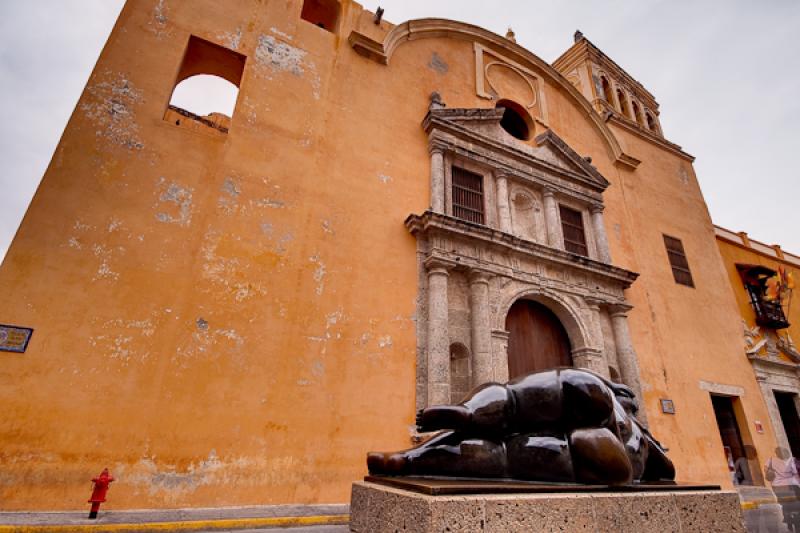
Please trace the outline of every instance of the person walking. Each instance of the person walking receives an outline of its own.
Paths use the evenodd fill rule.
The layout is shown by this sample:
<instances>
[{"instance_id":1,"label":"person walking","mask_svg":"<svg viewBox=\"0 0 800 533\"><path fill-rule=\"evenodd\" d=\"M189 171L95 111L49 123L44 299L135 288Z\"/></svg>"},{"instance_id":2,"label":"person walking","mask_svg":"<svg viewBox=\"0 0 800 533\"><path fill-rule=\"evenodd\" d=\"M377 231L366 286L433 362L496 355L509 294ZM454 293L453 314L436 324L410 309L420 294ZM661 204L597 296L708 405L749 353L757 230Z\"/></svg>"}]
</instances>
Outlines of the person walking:
<instances>
[{"instance_id":1,"label":"person walking","mask_svg":"<svg viewBox=\"0 0 800 533\"><path fill-rule=\"evenodd\" d=\"M765 470L766 479L771 482L773 491L782 509L784 521L790 533L800 533L800 475L798 471L797 461L786 448L778 447L776 451L776 457L769 458Z\"/></svg>"}]
</instances>

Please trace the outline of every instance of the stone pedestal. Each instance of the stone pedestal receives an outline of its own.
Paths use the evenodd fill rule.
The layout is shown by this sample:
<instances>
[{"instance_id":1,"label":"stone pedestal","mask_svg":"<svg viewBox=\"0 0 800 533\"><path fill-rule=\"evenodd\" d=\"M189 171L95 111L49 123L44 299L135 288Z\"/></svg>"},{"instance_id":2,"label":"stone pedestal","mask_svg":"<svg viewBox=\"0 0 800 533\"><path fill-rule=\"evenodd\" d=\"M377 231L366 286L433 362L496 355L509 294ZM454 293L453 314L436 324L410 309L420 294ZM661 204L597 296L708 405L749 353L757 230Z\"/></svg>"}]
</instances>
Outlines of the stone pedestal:
<instances>
[{"instance_id":1,"label":"stone pedestal","mask_svg":"<svg viewBox=\"0 0 800 533\"><path fill-rule=\"evenodd\" d=\"M356 482L352 489L350 531L360 533L405 532L487 532L506 533L539 531L592 532L683 533L687 532L722 533L745 532L738 496L733 491L673 491L605 493L484 494L433 496L368 482Z\"/></svg>"}]
</instances>

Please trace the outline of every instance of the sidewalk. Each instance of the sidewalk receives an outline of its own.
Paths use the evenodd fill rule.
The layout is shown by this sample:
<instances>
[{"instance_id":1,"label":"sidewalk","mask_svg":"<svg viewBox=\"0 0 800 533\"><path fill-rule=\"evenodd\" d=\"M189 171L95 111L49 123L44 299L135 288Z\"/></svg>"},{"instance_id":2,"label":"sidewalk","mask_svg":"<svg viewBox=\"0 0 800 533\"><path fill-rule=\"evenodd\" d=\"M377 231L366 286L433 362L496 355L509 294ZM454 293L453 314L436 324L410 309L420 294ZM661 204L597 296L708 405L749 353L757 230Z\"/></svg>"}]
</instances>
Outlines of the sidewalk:
<instances>
[{"instance_id":1,"label":"sidewalk","mask_svg":"<svg viewBox=\"0 0 800 533\"><path fill-rule=\"evenodd\" d=\"M0 512L0 533L104 533L184 531L189 532L248 530L262 530L270 528L282 528L303 526L304 530L322 533L347 530L319 526L345 526L349 519L349 506L345 504L324 505L290 505L152 510L118 511L101 509L97 519L88 520L88 510L60 512Z\"/></svg>"}]
</instances>

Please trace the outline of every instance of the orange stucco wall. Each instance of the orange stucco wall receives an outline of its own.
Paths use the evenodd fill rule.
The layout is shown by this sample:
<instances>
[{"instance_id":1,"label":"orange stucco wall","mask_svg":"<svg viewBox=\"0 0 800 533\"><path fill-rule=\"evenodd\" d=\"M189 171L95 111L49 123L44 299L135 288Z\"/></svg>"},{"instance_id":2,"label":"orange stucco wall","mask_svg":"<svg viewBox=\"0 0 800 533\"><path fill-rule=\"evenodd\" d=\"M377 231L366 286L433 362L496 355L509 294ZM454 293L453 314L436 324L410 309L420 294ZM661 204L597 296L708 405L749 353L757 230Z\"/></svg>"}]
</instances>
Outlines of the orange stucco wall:
<instances>
[{"instance_id":1,"label":"orange stucco wall","mask_svg":"<svg viewBox=\"0 0 800 533\"><path fill-rule=\"evenodd\" d=\"M470 41L443 37L407 42L396 49L387 67L356 54L346 40L351 28L379 38L390 26L376 27L358 5L345 0L337 33L329 33L300 19L302 1L202 0L187 2L132 0L125 7L78 104L0 272L0 322L36 328L27 353L0 355L0 506L5 509L79 508L87 495L89 479L107 465L118 480L112 487L109 508L347 501L350 482L365 474L365 451L406 447L414 417L416 248L402 221L429 206L427 139L420 125L432 91L439 91L449 107L491 107L474 92L474 50ZM642 273L627 295L635 307L629 318L645 389L645 404L654 434L670 448L681 479L728 483L708 392L700 389L700 380L741 386L747 419L769 420L743 352L739 312L716 246L712 226L690 163L624 130L612 130L628 153L643 161L635 171L616 166L596 127L550 72L542 72L551 128L579 153L588 155L612 185L605 194L607 226L614 264ZM248 57L229 133L177 126L163 118L190 34L233 49ZM673 283L661 233L683 239L697 289ZM673 398L677 415L660 414L658 399ZM759 450L773 447L769 431L752 437ZM447 68L430 66L434 52Z\"/></svg>"}]
</instances>

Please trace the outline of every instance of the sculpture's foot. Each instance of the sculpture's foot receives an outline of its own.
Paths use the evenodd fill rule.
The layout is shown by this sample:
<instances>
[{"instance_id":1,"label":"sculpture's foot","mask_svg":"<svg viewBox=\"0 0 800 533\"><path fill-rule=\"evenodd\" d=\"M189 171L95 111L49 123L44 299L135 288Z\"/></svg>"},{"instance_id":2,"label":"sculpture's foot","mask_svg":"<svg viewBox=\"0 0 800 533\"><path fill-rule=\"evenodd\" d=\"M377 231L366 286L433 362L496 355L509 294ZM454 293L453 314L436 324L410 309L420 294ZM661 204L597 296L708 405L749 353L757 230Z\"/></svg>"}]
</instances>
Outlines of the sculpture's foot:
<instances>
[{"instance_id":1,"label":"sculpture's foot","mask_svg":"<svg viewBox=\"0 0 800 533\"><path fill-rule=\"evenodd\" d=\"M394 475L402 475L407 473L408 458L401 452L369 452L367 459L368 469L371 474Z\"/></svg>"},{"instance_id":2,"label":"sculpture's foot","mask_svg":"<svg viewBox=\"0 0 800 533\"><path fill-rule=\"evenodd\" d=\"M428 432L446 429L459 431L465 429L469 426L470 418L470 413L462 405L440 405L423 409L417 412L416 421L419 432Z\"/></svg>"}]
</instances>

